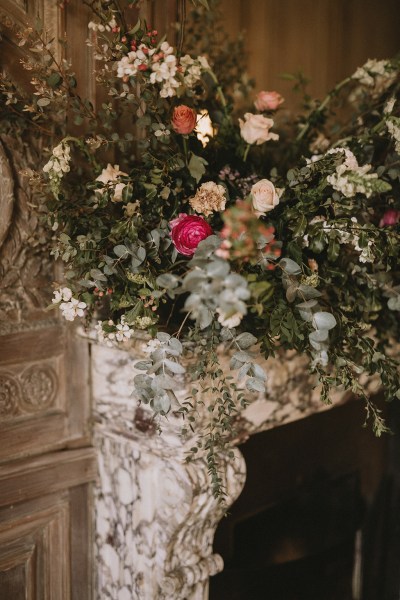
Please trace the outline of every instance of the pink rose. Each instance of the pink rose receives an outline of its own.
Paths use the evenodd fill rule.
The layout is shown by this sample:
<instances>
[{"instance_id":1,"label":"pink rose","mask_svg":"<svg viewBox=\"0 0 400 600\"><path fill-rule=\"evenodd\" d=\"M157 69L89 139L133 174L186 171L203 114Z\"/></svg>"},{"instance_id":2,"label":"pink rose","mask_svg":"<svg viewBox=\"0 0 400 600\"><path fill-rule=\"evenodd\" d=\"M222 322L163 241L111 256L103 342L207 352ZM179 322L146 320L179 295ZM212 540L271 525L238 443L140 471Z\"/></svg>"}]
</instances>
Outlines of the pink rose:
<instances>
[{"instance_id":1,"label":"pink rose","mask_svg":"<svg viewBox=\"0 0 400 600\"><path fill-rule=\"evenodd\" d=\"M174 108L172 119L172 125L175 131L179 134L189 134L193 131L196 126L197 114L195 110L185 105L180 105Z\"/></svg>"},{"instance_id":2,"label":"pink rose","mask_svg":"<svg viewBox=\"0 0 400 600\"><path fill-rule=\"evenodd\" d=\"M210 236L213 232L209 224L202 217L198 216L181 213L178 217L170 222L172 242L179 253L188 256L192 256L200 242Z\"/></svg>"},{"instance_id":3,"label":"pink rose","mask_svg":"<svg viewBox=\"0 0 400 600\"><path fill-rule=\"evenodd\" d=\"M245 113L244 117L245 121L239 119L241 137L249 144L255 144L259 145L270 140L279 140L279 135L270 132L270 128L274 125L274 121L261 115L257 115L250 113Z\"/></svg>"},{"instance_id":4,"label":"pink rose","mask_svg":"<svg viewBox=\"0 0 400 600\"><path fill-rule=\"evenodd\" d=\"M260 91L257 95L254 104L256 109L261 112L266 111L270 111L275 110L284 102L284 98L276 91Z\"/></svg>"},{"instance_id":5,"label":"pink rose","mask_svg":"<svg viewBox=\"0 0 400 600\"><path fill-rule=\"evenodd\" d=\"M384 214L379 223L380 227L396 225L400 220L400 211L393 209L388 209Z\"/></svg>"}]
</instances>

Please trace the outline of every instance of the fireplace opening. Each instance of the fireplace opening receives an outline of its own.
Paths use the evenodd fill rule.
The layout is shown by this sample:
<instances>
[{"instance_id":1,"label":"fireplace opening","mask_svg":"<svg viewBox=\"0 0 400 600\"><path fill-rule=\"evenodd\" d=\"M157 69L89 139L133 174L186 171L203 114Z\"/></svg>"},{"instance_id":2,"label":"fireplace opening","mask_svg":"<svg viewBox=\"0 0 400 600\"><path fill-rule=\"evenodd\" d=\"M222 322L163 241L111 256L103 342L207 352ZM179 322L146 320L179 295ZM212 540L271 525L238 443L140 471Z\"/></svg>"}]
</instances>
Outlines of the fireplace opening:
<instances>
[{"instance_id":1,"label":"fireplace opening","mask_svg":"<svg viewBox=\"0 0 400 600\"><path fill-rule=\"evenodd\" d=\"M210 581L210 600L392 600L400 598L399 576L392 573L390 586L383 580L382 569L376 569L387 549L388 536L383 533L388 524L386 507L388 503L387 490L394 487L386 485L391 462L390 453L391 435L377 439L370 430L362 427L365 415L361 403L353 401L345 405L254 436L241 447L248 470L245 488L217 529L213 550L224 556L225 570ZM371 565L375 565L375 574L382 579L376 595L371 595L370 575ZM397 595L381 595L385 585L387 590L397 588Z\"/></svg>"}]
</instances>

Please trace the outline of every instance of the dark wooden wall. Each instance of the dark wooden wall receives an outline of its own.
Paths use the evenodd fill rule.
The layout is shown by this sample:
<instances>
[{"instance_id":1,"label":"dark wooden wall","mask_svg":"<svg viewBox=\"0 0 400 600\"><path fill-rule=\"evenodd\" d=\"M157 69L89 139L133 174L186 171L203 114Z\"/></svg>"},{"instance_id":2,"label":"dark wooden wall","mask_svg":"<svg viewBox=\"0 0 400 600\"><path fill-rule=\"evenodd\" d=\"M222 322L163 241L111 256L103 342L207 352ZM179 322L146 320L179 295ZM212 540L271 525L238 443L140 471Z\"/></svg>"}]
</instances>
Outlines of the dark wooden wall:
<instances>
[{"instance_id":1,"label":"dark wooden wall","mask_svg":"<svg viewBox=\"0 0 400 600\"><path fill-rule=\"evenodd\" d=\"M353 72L369 58L388 58L400 51L400 0L294 0L221 0L227 32L234 38L241 29L246 31L246 47L249 57L249 72L256 80L258 89L275 89L281 92L289 103L293 103L295 99L291 91L292 84L279 78L281 73L302 71L307 78L311 80L309 90L312 96L320 97L339 81Z\"/></svg>"}]
</instances>

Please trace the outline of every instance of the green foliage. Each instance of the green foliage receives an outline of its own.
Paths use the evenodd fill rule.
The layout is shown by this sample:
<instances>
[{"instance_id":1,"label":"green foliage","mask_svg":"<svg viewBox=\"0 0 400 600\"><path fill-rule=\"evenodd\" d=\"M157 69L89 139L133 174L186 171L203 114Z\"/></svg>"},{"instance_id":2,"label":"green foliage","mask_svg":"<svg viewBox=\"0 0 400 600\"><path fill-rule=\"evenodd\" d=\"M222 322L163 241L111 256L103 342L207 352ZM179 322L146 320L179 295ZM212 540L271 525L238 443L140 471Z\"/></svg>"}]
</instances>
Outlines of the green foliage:
<instances>
[{"instance_id":1,"label":"green foliage","mask_svg":"<svg viewBox=\"0 0 400 600\"><path fill-rule=\"evenodd\" d=\"M193 0L182 48L174 49L141 20L131 27L125 22L124 3L93 1L93 51L97 58L96 81L103 86L106 100L98 107L79 95L73 67L59 55L40 22L20 36L33 58L22 65L32 76L33 94L20 91L4 74L0 78L0 134L17 137L27 147L36 147L39 133L43 141L43 170L29 174L54 258L63 261L66 283L56 294L60 308L70 315L84 304L88 325L94 315L103 319L97 334L108 343L126 342L139 328L155 338L147 359L136 364L135 386L138 397L160 416L172 411L184 417L186 434L195 433L190 457L206 456L215 496L225 493L218 469L219 453L226 450L235 433L235 418L248 401L265 391L266 374L257 360L260 350L267 358L278 346L306 354L322 386L321 400L328 403L330 389L341 387L364 398L367 416L378 436L386 430L382 417L368 395L365 382L376 377L389 398L399 398L400 382L392 341L399 339L400 283L400 61L370 61L335 87L321 102L305 97L303 114L281 117L277 107L256 110L255 121L264 123L264 139L253 138L254 128L239 127L237 114L254 113L255 107L243 107L252 84L245 74L243 39L231 41L223 34L221 14L215 1ZM204 147L194 128L195 114L210 117L210 140ZM221 344L229 352L232 375L227 375L218 362ZM195 381L191 396L183 402L177 393L187 377ZM204 396L210 397L207 422L197 422ZM178 233L182 215L190 218L191 229ZM293 79L303 92L306 80L301 74ZM194 359L191 367L182 367L182 357ZM179 110L186 111L188 122L179 122ZM67 129L73 122L77 135L69 135ZM278 131L279 140L269 138Z\"/></svg>"}]
</instances>

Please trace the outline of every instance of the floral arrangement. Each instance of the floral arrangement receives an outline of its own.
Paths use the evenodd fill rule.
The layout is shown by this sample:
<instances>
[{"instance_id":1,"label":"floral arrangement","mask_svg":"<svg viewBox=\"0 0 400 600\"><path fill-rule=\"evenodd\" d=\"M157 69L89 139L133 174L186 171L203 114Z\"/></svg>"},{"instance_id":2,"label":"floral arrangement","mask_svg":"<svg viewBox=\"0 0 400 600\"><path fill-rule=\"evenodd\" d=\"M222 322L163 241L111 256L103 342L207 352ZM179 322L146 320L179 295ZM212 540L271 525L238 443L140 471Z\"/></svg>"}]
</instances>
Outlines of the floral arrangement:
<instances>
[{"instance_id":1,"label":"floral arrangement","mask_svg":"<svg viewBox=\"0 0 400 600\"><path fill-rule=\"evenodd\" d=\"M83 317L88 327L95 321L98 340L109 345L124 344L139 332L148 333L147 358L135 365L144 372L135 377L136 395L158 414L181 413L191 428L195 421L195 400L202 387L208 386L215 399L210 406L210 428L194 450L205 448L215 491L220 490L215 455L231 438L234 416L247 401L246 392L262 393L268 372L255 362L255 355L271 356L281 348L307 354L320 383L322 402L328 402L331 388L347 389L365 398L367 413L378 436L386 429L379 411L366 393L361 377L378 376L388 399L400 398L399 376L395 353L399 330L400 292L400 143L399 60L370 60L335 88L322 102L307 99L301 116L285 113L283 96L274 91L260 91L252 99L249 81L234 81L226 71L219 76L215 55L184 53L183 22L177 49L143 21L131 24L117 2L94 1L89 40L97 60L97 83L105 88L108 98L98 110L78 95L71 65L65 60L58 61L40 24L20 40L31 48L34 59L24 67L34 71L32 96L27 100L5 79L1 80L2 110L13 127L29 116L31 127L52 126L53 143L41 172L31 173L43 217L52 236L52 254L64 264L64 280L54 292L53 303L68 321ZM180 361L185 352L195 357L189 375L197 384L186 404L179 404L175 392L187 368ZM219 366L218 351L221 345L231 349L232 377ZM205 0L195 3L191 23L210 18ZM238 93L249 106L238 115L235 103ZM78 134L63 132L66 113Z\"/></svg>"}]
</instances>

